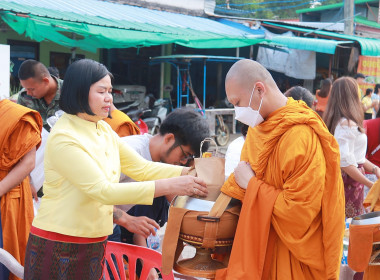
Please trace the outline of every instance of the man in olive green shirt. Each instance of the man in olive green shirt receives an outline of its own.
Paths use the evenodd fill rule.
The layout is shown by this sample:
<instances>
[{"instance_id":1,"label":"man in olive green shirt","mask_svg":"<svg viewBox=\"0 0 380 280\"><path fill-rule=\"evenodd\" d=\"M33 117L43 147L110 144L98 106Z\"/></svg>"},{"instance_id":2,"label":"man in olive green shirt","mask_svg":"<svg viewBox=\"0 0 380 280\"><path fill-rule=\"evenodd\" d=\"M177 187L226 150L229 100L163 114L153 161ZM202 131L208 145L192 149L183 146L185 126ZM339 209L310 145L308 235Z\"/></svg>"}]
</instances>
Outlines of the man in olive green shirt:
<instances>
[{"instance_id":1,"label":"man in olive green shirt","mask_svg":"<svg viewBox=\"0 0 380 280\"><path fill-rule=\"evenodd\" d=\"M35 110L39 112L43 120L44 128L50 131L50 127L48 126L46 121L49 117L54 115L56 111L60 110L59 105L60 92L63 81L53 76L51 76L47 68L40 62L30 59L23 62L21 65L18 73L20 82L23 87L19 94L17 103L19 104Z\"/></svg>"}]
</instances>

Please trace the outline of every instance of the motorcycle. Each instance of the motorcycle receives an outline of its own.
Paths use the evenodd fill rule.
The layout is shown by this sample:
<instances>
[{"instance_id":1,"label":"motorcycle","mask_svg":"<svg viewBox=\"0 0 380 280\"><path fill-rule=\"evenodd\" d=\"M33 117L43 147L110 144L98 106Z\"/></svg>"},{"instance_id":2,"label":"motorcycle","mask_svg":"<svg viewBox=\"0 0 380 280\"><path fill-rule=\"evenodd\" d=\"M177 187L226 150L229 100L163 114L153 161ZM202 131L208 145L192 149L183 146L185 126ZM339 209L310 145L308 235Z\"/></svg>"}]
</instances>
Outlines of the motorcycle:
<instances>
[{"instance_id":1,"label":"motorcycle","mask_svg":"<svg viewBox=\"0 0 380 280\"><path fill-rule=\"evenodd\" d=\"M137 109L133 109L126 112L125 112L131 119L140 129L140 134L142 135L146 133L149 133L148 125L143 121L142 117L147 111L148 110Z\"/></svg>"},{"instance_id":2,"label":"motorcycle","mask_svg":"<svg viewBox=\"0 0 380 280\"><path fill-rule=\"evenodd\" d=\"M170 101L167 99L158 99L154 101L152 108L149 113L145 113L143 117L143 121L147 124L149 131L150 134L154 135L158 133L161 124L164 120L169 112L171 107ZM150 95L145 98L149 99L154 98L154 97ZM145 100L147 104L150 104L149 100Z\"/></svg>"},{"instance_id":3,"label":"motorcycle","mask_svg":"<svg viewBox=\"0 0 380 280\"><path fill-rule=\"evenodd\" d=\"M147 106L142 101L140 97L143 94L145 94L145 87L139 86L133 86L132 84L130 92L125 87L123 90L119 89L113 88L113 99L115 107L129 116L134 123L140 128L140 134L144 134L149 132L147 124L143 121L142 116L149 110L141 109ZM131 93L137 93L137 95L133 94Z\"/></svg>"}]
</instances>

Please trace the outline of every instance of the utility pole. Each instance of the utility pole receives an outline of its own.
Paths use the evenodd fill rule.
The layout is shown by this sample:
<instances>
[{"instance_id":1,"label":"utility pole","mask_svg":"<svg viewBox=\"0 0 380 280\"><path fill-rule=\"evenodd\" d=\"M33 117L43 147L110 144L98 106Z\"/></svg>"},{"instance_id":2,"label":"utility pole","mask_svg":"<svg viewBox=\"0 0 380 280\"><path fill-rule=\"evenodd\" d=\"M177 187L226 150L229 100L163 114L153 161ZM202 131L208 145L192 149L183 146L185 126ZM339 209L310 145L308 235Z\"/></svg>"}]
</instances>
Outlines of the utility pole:
<instances>
[{"instance_id":1,"label":"utility pole","mask_svg":"<svg viewBox=\"0 0 380 280\"><path fill-rule=\"evenodd\" d=\"M351 35L353 35L354 31L354 0L344 0L344 19L345 17L344 26L344 34Z\"/></svg>"}]
</instances>

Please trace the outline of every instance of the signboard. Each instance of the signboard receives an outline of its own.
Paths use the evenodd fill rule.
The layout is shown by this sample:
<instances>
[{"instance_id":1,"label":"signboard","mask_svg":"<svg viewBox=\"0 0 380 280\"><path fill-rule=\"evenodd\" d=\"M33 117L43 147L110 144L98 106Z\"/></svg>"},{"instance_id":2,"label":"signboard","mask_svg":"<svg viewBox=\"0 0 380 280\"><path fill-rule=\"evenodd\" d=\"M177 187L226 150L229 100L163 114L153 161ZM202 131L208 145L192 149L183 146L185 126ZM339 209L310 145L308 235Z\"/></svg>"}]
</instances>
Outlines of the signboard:
<instances>
[{"instance_id":1,"label":"signboard","mask_svg":"<svg viewBox=\"0 0 380 280\"><path fill-rule=\"evenodd\" d=\"M9 97L10 87L10 46L8 45L1 45L0 43L0 100L5 99Z\"/></svg>"},{"instance_id":2,"label":"signboard","mask_svg":"<svg viewBox=\"0 0 380 280\"><path fill-rule=\"evenodd\" d=\"M366 90L368 88L374 88L376 84L380 83L380 55L379 57L367 56L359 56L359 59L357 73L361 73L366 76L365 83L360 85L359 86L362 91L364 95Z\"/></svg>"},{"instance_id":3,"label":"signboard","mask_svg":"<svg viewBox=\"0 0 380 280\"><path fill-rule=\"evenodd\" d=\"M380 83L380 55L379 57L365 56L359 56L359 61L358 68L357 72L360 73L364 74L367 78L366 77L366 82L373 84Z\"/></svg>"}]
</instances>

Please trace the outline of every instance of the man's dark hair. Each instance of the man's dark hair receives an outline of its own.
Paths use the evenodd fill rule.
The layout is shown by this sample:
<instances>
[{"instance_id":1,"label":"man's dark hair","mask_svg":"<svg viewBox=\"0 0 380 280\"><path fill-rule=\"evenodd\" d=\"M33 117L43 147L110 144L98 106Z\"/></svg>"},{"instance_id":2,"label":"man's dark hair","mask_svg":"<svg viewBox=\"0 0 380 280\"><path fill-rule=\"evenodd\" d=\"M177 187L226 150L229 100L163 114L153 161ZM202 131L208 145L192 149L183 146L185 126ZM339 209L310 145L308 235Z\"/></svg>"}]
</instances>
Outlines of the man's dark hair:
<instances>
[{"instance_id":1,"label":"man's dark hair","mask_svg":"<svg viewBox=\"0 0 380 280\"><path fill-rule=\"evenodd\" d=\"M356 79L361 78L365 79L365 75L361 73L356 73L358 74L355 74L354 78Z\"/></svg>"},{"instance_id":2,"label":"man's dark hair","mask_svg":"<svg viewBox=\"0 0 380 280\"><path fill-rule=\"evenodd\" d=\"M318 93L319 96L323 98L328 96L331 90L332 84L332 80L328 78L321 81L321 87L319 92Z\"/></svg>"},{"instance_id":3,"label":"man's dark hair","mask_svg":"<svg viewBox=\"0 0 380 280\"><path fill-rule=\"evenodd\" d=\"M307 106L311 107L313 102L313 97L311 93L308 89L305 88L300 86L295 86L289 89L285 92L285 96L287 96L291 97L295 100L303 100L307 105Z\"/></svg>"},{"instance_id":4,"label":"man's dark hair","mask_svg":"<svg viewBox=\"0 0 380 280\"><path fill-rule=\"evenodd\" d=\"M210 137L210 133L208 124L205 118L204 118L197 112L192 109L181 108L173 111L165 118L160 127L160 135L164 136L166 134L170 133L174 134L176 141L177 146L180 145L190 145L191 149L195 154L199 158L200 144L205 138ZM207 150L208 146L206 142L202 147L203 151Z\"/></svg>"},{"instance_id":5,"label":"man's dark hair","mask_svg":"<svg viewBox=\"0 0 380 280\"><path fill-rule=\"evenodd\" d=\"M376 84L374 89L374 93L377 94L379 94L380 92L380 84Z\"/></svg>"},{"instance_id":6,"label":"man's dark hair","mask_svg":"<svg viewBox=\"0 0 380 280\"><path fill-rule=\"evenodd\" d=\"M90 108L89 103L89 93L91 85L92 85L108 75L113 78L112 74L108 70L103 64L90 59L83 59L73 62L68 68L66 72L64 81L61 90L61 94L59 102L60 108L67 113L76 115L78 113L86 113L90 115L95 115Z\"/></svg>"},{"instance_id":7,"label":"man's dark hair","mask_svg":"<svg viewBox=\"0 0 380 280\"><path fill-rule=\"evenodd\" d=\"M39 79L41 79L46 76L50 76L50 74L48 70L45 65L44 66L41 62L31 59L27 60L25 60L20 66L18 73L18 76L20 80L26 80L30 78Z\"/></svg>"},{"instance_id":8,"label":"man's dark hair","mask_svg":"<svg viewBox=\"0 0 380 280\"><path fill-rule=\"evenodd\" d=\"M367 88L366 91L365 96L370 95L373 91L373 89L371 88Z\"/></svg>"}]
</instances>

